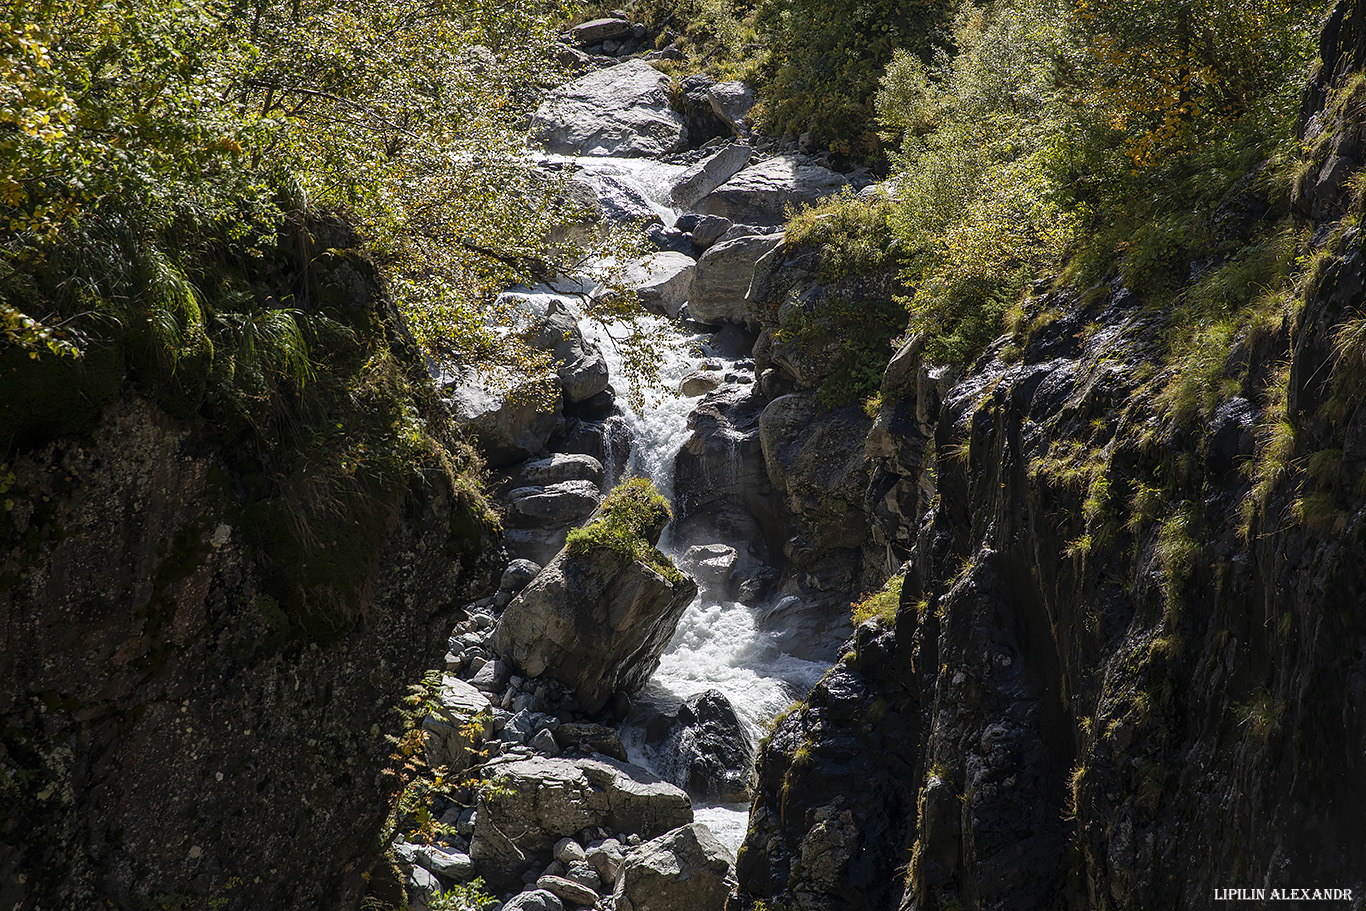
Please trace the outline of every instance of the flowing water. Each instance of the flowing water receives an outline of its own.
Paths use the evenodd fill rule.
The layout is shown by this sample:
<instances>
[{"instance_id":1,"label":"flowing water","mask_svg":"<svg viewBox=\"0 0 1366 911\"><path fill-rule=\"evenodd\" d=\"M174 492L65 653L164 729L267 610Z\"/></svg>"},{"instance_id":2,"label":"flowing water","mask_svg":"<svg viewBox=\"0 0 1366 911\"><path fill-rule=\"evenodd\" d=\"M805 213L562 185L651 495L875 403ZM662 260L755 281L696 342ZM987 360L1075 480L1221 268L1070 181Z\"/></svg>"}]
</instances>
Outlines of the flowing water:
<instances>
[{"instance_id":1,"label":"flowing water","mask_svg":"<svg viewBox=\"0 0 1366 911\"><path fill-rule=\"evenodd\" d=\"M707 600L700 596L686 610L649 686L636 699L666 705L713 689L729 698L751 742L756 742L771 718L807 693L828 667L822 663L799 659L783 652L772 638L757 629L754 610L739 602ZM585 336L597 344L606 359L623 414L612 419L626 423L633 441L625 475L648 477L665 496L674 499L674 459L691 434L686 421L700 400L674 394L684 376L701 369L704 359L722 362L722 375L737 369L734 362L705 349L708 335L690 334L678 324L658 316L643 320L665 343L661 348L661 389L639 389L644 404L639 408L631 406L632 381L617 341L629 331L627 325L602 325L586 318L579 324ZM591 180L601 176L626 185L643 197L666 224L672 224L679 213L670 207L669 189L682 167L644 160L594 158L575 161ZM744 838L748 808L744 804L695 806L696 817L734 852ZM559 296L577 308L579 299L570 289L542 287L514 292L531 310L542 313L550 297ZM632 760L660 771L660 760L644 744L641 730L628 727L622 733ZM667 528L659 548L676 559L692 545L723 543L743 549L743 542L677 539Z\"/></svg>"},{"instance_id":2,"label":"flowing water","mask_svg":"<svg viewBox=\"0 0 1366 911\"><path fill-rule=\"evenodd\" d=\"M649 686L636 699L668 704L710 690L719 690L729 699L753 743L771 718L808 692L827 669L827 664L799 659L783 652L771 639L757 629L753 609L738 602L707 600L699 596L686 610ZM634 441L626 474L648 477L663 494L673 498L675 457L691 434L686 421L699 399L645 391L646 405L638 411L625 404L626 395L619 398ZM689 336L661 318L677 341L664 350L661 378L667 390L676 389L681 378L701 368L707 336ZM744 804L695 806L697 820L706 823L722 843L736 851L746 831L748 807ZM585 320L583 330L604 352L614 384L621 390L626 375L621 358L603 328ZM641 731L628 728L623 734L633 761L657 768L658 759L643 745ZM659 547L675 559L693 545L736 542L676 539L667 528ZM722 359L725 370L735 366Z\"/></svg>"}]
</instances>

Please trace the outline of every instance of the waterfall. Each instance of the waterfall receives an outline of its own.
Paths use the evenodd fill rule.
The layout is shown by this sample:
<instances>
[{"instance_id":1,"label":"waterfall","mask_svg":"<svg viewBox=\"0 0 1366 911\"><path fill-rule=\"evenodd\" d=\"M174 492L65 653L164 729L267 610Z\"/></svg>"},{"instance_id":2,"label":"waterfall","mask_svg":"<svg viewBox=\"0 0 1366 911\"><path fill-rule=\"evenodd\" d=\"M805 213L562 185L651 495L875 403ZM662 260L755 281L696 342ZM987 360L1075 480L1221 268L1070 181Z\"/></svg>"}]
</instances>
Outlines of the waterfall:
<instances>
[{"instance_id":1,"label":"waterfall","mask_svg":"<svg viewBox=\"0 0 1366 911\"><path fill-rule=\"evenodd\" d=\"M669 703L711 690L719 690L730 700L752 743L761 737L770 719L807 693L827 670L827 664L789 656L756 627L755 610L739 602L709 600L700 595L685 612L653 678L637 701ZM683 377L701 368L704 359L718 360L714 353L704 358L703 346L708 336L687 334L677 325L659 318L656 325L675 341L664 347L661 380L667 391L641 390L647 404L640 412L628 404L628 395L619 395L624 417L634 441L626 475L647 476L664 495L673 499L675 457L691 435L687 418L700 400L672 394ZM695 813L731 851L739 848L747 827L748 808L746 804L695 806ZM624 327L602 327L587 319L580 325L586 336L598 344L606 357L613 383L621 394L627 381L622 358L608 335L621 335ZM643 744L641 731L629 727L622 733L633 761L659 770L657 758ZM679 539L669 527L661 540L660 549L676 559L693 545L736 542ZM735 445L727 470L738 474L739 445ZM725 371L734 371L736 362L720 357Z\"/></svg>"}]
</instances>

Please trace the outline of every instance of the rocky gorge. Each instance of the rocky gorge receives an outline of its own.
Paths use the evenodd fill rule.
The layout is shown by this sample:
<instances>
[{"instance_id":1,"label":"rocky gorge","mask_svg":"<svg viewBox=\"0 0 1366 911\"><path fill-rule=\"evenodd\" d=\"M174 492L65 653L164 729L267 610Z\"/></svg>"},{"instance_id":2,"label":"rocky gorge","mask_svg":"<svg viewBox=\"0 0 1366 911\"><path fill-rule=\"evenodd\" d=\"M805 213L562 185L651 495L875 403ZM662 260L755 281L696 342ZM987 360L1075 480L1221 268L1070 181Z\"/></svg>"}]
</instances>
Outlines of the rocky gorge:
<instances>
[{"instance_id":1,"label":"rocky gorge","mask_svg":"<svg viewBox=\"0 0 1366 911\"><path fill-rule=\"evenodd\" d=\"M585 316L596 290L572 274L504 295L530 315L529 344L547 353L553 375L478 376L456 364L424 363L369 272L338 243L325 276L329 309L408 376L409 410L453 432L433 435L423 470L387 479L385 507L355 534L319 532L308 577L281 571L261 514L304 496L258 467L224 459L209 420L179 417L123 388L83 432L33 441L12 461L13 543L1 576L5 818L0 824L0 907L443 907L479 882L503 911L769 911L1201 907L1228 885L1337 887L1366 898L1361 871L1366 654L1356 605L1363 573L1361 417L1337 340L1361 307L1363 277L1354 185L1366 114L1332 100L1361 70L1365 34L1358 3L1339 2L1323 30L1321 71L1305 93L1301 126L1313 160L1284 204L1253 174L1219 207L1221 231L1252 236L1284 205L1321 263L1300 307L1236 341L1217 378L1221 396L1203 420L1174 414L1153 383L1165 315L1115 276L1096 288L1040 281L1025 299L1025 320L961 370L936 364L903 325L873 326L880 386L871 405L832 399L849 366L850 302L889 301L904 290L892 265L832 276L818 247L784 234L790 207L839 196L878 200L894 189L751 129L746 86L690 76L677 87L652 66L642 26L617 15L576 25L562 51L579 76L551 92L530 122L546 175L560 175L585 214L565 231L640 230L652 250L623 270L662 339L665 393L635 388L613 330ZM420 805L403 805L388 763L393 706L425 671L405 761L441 779ZM345 619L300 631L281 621L280 601L349 578ZM484 499L450 470L468 440L488 467ZM892 607L854 626L849 606L881 589ZM1294 435L1284 467L1262 469L1281 426ZM1308 476L1296 466L1326 451L1334 467ZM1329 498L1315 520L1295 521L1311 497Z\"/></svg>"}]
</instances>

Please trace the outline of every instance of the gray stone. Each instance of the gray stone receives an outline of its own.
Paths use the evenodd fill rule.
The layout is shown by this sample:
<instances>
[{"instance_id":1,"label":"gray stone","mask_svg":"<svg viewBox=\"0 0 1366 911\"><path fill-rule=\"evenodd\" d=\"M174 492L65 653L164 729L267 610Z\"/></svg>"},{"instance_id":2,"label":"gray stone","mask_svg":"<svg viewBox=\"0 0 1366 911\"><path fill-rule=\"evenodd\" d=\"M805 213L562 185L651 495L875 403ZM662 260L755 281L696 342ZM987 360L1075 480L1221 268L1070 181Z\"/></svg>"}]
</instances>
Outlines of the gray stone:
<instances>
[{"instance_id":1,"label":"gray stone","mask_svg":"<svg viewBox=\"0 0 1366 911\"><path fill-rule=\"evenodd\" d=\"M616 911L693 911L723 908L731 888L734 860L705 825L694 823L671 831L632 850L626 857L615 886L614 896Z\"/></svg>"},{"instance_id":2,"label":"gray stone","mask_svg":"<svg viewBox=\"0 0 1366 911\"><path fill-rule=\"evenodd\" d=\"M685 700L672 712L664 712L646 724L646 743L655 749L661 773L671 781L687 790L694 799L728 803L742 802L748 798L749 775L754 759L749 740L733 707L725 695L714 689Z\"/></svg>"},{"instance_id":3,"label":"gray stone","mask_svg":"<svg viewBox=\"0 0 1366 911\"><path fill-rule=\"evenodd\" d=\"M586 752L595 752L624 762L627 758L627 754L618 732L614 728L587 722L567 722L559 725L555 732L557 742L566 748L573 747Z\"/></svg>"},{"instance_id":4,"label":"gray stone","mask_svg":"<svg viewBox=\"0 0 1366 911\"><path fill-rule=\"evenodd\" d=\"M562 874L564 878L580 884L596 892L603 892L603 882L599 873L585 859L576 861L567 862L567 870Z\"/></svg>"},{"instance_id":5,"label":"gray stone","mask_svg":"<svg viewBox=\"0 0 1366 911\"><path fill-rule=\"evenodd\" d=\"M597 346L585 339L578 326L579 316L560 298L552 298L545 314L526 335L528 343L550 352L565 398L570 402L580 402L606 389L608 385L608 366Z\"/></svg>"},{"instance_id":6,"label":"gray stone","mask_svg":"<svg viewBox=\"0 0 1366 911\"><path fill-rule=\"evenodd\" d=\"M576 907L591 907L597 902L599 897L596 891L579 883L560 876L544 875L537 879L537 887L554 893L569 905Z\"/></svg>"},{"instance_id":7,"label":"gray stone","mask_svg":"<svg viewBox=\"0 0 1366 911\"><path fill-rule=\"evenodd\" d=\"M561 398L552 381L541 379L513 370L505 370L484 377L465 369L452 374L443 373L439 380L443 389L443 397L458 424L468 432L490 465L496 467L522 461L542 450L552 435L564 425Z\"/></svg>"},{"instance_id":8,"label":"gray stone","mask_svg":"<svg viewBox=\"0 0 1366 911\"><path fill-rule=\"evenodd\" d=\"M544 528L578 524L596 509L602 498L598 485L591 481L578 480L560 482L543 487L523 487L509 492L503 500L506 511L506 524L515 527Z\"/></svg>"},{"instance_id":9,"label":"gray stone","mask_svg":"<svg viewBox=\"0 0 1366 911\"><path fill-rule=\"evenodd\" d=\"M453 851L446 851L434 846L420 846L416 852L417 862L431 872L459 882L466 882L474 877L475 872L472 860L467 854Z\"/></svg>"},{"instance_id":10,"label":"gray stone","mask_svg":"<svg viewBox=\"0 0 1366 911\"><path fill-rule=\"evenodd\" d=\"M485 662L478 670L470 682L474 687L486 693L502 691L506 685L510 670L506 662L496 659Z\"/></svg>"},{"instance_id":11,"label":"gray stone","mask_svg":"<svg viewBox=\"0 0 1366 911\"><path fill-rule=\"evenodd\" d=\"M571 838L564 838L556 843L553 850L553 855L555 859L563 863L568 864L584 860L586 856L585 850L578 842Z\"/></svg>"},{"instance_id":12,"label":"gray stone","mask_svg":"<svg viewBox=\"0 0 1366 911\"><path fill-rule=\"evenodd\" d=\"M560 748L550 729L542 729L533 736L529 744L534 751L552 756L559 756Z\"/></svg>"},{"instance_id":13,"label":"gray stone","mask_svg":"<svg viewBox=\"0 0 1366 911\"><path fill-rule=\"evenodd\" d=\"M424 719L422 724L424 755L428 764L434 767L445 767L452 773L457 774L469 768L476 758L477 752L492 733L493 709L487 697L476 688L453 675L443 675L442 684L438 692L438 708Z\"/></svg>"},{"instance_id":14,"label":"gray stone","mask_svg":"<svg viewBox=\"0 0 1366 911\"><path fill-rule=\"evenodd\" d=\"M637 292L642 307L675 319L687 298L695 270L695 262L692 257L677 252L663 251L634 262L627 267L624 278L626 285Z\"/></svg>"},{"instance_id":15,"label":"gray stone","mask_svg":"<svg viewBox=\"0 0 1366 911\"><path fill-rule=\"evenodd\" d=\"M716 244L706 251L698 261L689 295L688 305L693 318L703 323L718 324L729 322L743 325L756 322L747 305L747 298L757 260L782 245L783 234L742 237Z\"/></svg>"},{"instance_id":16,"label":"gray stone","mask_svg":"<svg viewBox=\"0 0 1366 911\"><path fill-rule=\"evenodd\" d=\"M748 144L735 141L690 168L680 177L671 190L671 197L675 206L686 209L694 205L733 177L748 164L752 150Z\"/></svg>"},{"instance_id":17,"label":"gray stone","mask_svg":"<svg viewBox=\"0 0 1366 911\"><path fill-rule=\"evenodd\" d=\"M755 103L754 91L739 80L712 84L707 90L708 101L718 117L731 124L737 135L744 135L749 132L745 120Z\"/></svg>"},{"instance_id":18,"label":"gray stone","mask_svg":"<svg viewBox=\"0 0 1366 911\"><path fill-rule=\"evenodd\" d=\"M680 383L679 390L680 394L686 397L695 397L704 395L718 388L722 383L722 378L720 374L713 372L695 372L684 377Z\"/></svg>"},{"instance_id":19,"label":"gray stone","mask_svg":"<svg viewBox=\"0 0 1366 911\"><path fill-rule=\"evenodd\" d=\"M504 911L564 911L564 906L559 897L548 891L540 889L534 889L519 893L507 901L502 907Z\"/></svg>"},{"instance_id":20,"label":"gray stone","mask_svg":"<svg viewBox=\"0 0 1366 911\"><path fill-rule=\"evenodd\" d=\"M588 46L598 44L610 39L619 39L632 36L632 24L628 21L618 18L599 18L582 23L573 27L570 31L571 39L580 46Z\"/></svg>"},{"instance_id":21,"label":"gray stone","mask_svg":"<svg viewBox=\"0 0 1366 911\"><path fill-rule=\"evenodd\" d=\"M590 455L575 453L556 453L547 458L528 462L517 467L510 476L509 486L514 487L541 487L566 481L585 480L601 486L605 469L601 462Z\"/></svg>"},{"instance_id":22,"label":"gray stone","mask_svg":"<svg viewBox=\"0 0 1366 911\"><path fill-rule=\"evenodd\" d=\"M738 555L736 549L724 544L710 544L690 547L679 559L679 564L694 576L704 597L720 600L731 596Z\"/></svg>"},{"instance_id":23,"label":"gray stone","mask_svg":"<svg viewBox=\"0 0 1366 911\"><path fill-rule=\"evenodd\" d=\"M727 217L738 223L762 225L779 225L784 223L786 207L806 205L837 192L849 183L841 174L819 165L804 155L790 154L772 158L744 169L697 204L698 211Z\"/></svg>"},{"instance_id":24,"label":"gray stone","mask_svg":"<svg viewBox=\"0 0 1366 911\"><path fill-rule=\"evenodd\" d=\"M586 860L598 874L606 887L615 886L626 853L620 842L615 839L606 839L601 845L589 848L586 853Z\"/></svg>"},{"instance_id":25,"label":"gray stone","mask_svg":"<svg viewBox=\"0 0 1366 911\"><path fill-rule=\"evenodd\" d=\"M686 129L683 119L669 104L669 77L642 61L634 60L587 74L553 92L532 117L532 134L548 151L577 155L608 155L634 157L657 157L683 148L686 142Z\"/></svg>"},{"instance_id":26,"label":"gray stone","mask_svg":"<svg viewBox=\"0 0 1366 911\"><path fill-rule=\"evenodd\" d=\"M712 246L733 227L733 223L725 217L713 215L706 215L699 219L692 230L693 246L696 251L703 252Z\"/></svg>"},{"instance_id":27,"label":"gray stone","mask_svg":"<svg viewBox=\"0 0 1366 911\"><path fill-rule=\"evenodd\" d=\"M613 830L639 832L652 837L692 821L691 803L684 792L642 768L613 760L532 757L494 760L484 767L484 776L497 785L482 792L470 851L479 871L494 888L510 888L527 871L543 869L549 863L555 843L588 827L605 826Z\"/></svg>"},{"instance_id":28,"label":"gray stone","mask_svg":"<svg viewBox=\"0 0 1366 911\"><path fill-rule=\"evenodd\" d=\"M488 642L494 651L532 678L546 674L569 688L587 714L601 710L617 691L633 692L644 686L656 667L681 615L696 593L696 584L686 575L674 583L642 561L625 561L613 549L601 545L578 555L562 550L506 608Z\"/></svg>"},{"instance_id":29,"label":"gray stone","mask_svg":"<svg viewBox=\"0 0 1366 911\"><path fill-rule=\"evenodd\" d=\"M510 561L500 580L499 587L501 591L514 593L520 590L533 579L542 567L530 560L518 559Z\"/></svg>"},{"instance_id":30,"label":"gray stone","mask_svg":"<svg viewBox=\"0 0 1366 911\"><path fill-rule=\"evenodd\" d=\"M428 900L440 894L442 887L440 882L434 874L419 865L413 865L407 872L407 879L409 894L409 909L425 909L428 905Z\"/></svg>"}]
</instances>

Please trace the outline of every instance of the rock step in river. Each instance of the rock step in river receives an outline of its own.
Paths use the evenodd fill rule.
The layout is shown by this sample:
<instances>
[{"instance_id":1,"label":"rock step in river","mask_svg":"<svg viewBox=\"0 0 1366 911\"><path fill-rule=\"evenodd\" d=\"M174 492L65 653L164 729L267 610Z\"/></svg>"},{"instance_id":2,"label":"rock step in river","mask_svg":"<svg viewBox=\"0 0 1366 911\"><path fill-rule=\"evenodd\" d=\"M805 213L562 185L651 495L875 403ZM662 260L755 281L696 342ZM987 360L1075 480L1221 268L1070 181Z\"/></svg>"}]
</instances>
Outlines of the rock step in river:
<instances>
[{"instance_id":1,"label":"rock step in river","mask_svg":"<svg viewBox=\"0 0 1366 911\"><path fill-rule=\"evenodd\" d=\"M570 190L590 211L581 232L602 224L643 224L659 252L629 265L626 275L668 339L661 377L679 395L646 395L648 407L630 408L627 372L608 327L582 319L582 286L512 290L536 321L528 337L550 352L556 367L554 395L527 395L539 380L511 374L491 382L451 368L439 377L453 411L497 471L493 492L504 508L510 564L495 595L473 605L451 639L439 713L425 722L428 760L493 781L474 807L444 806L441 820L459 833L438 846L399 845L417 907L443 886L479 877L505 897L504 911L587 907L720 909L733 879L733 854L744 834L753 742L763 723L804 693L824 673L846 633L847 617L803 622L800 598L778 596L782 500L771 486L758 421L771 397L762 394L751 355L758 323L747 302L757 263L781 245L785 207L818 199L851 184L848 178L791 149L752 139L742 119L754 98L742 86L692 78L685 85L685 113L669 107L669 78L637 58L597 68L550 94L533 119L533 132L549 154L544 168L573 168ZM645 476L674 503L675 518L659 544L686 573L673 583L644 565L571 557L561 551L568 531L588 521L617 480ZM689 130L713 136L694 147Z\"/></svg>"}]
</instances>

